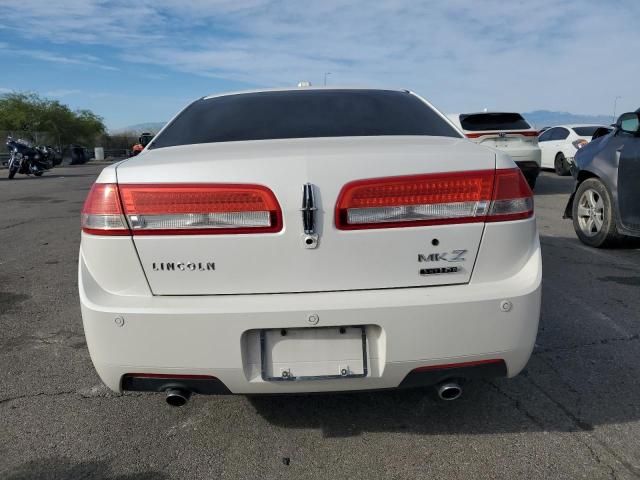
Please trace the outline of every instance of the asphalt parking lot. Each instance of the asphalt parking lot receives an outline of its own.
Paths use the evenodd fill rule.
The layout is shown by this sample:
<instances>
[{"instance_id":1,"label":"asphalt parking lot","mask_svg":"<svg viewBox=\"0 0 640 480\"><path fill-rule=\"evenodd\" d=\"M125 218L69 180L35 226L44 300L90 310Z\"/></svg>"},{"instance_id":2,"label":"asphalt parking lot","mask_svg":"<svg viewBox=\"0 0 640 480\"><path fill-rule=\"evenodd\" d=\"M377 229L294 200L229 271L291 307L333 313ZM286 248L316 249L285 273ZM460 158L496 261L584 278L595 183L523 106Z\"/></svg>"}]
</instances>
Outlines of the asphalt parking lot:
<instances>
[{"instance_id":1,"label":"asphalt parking lot","mask_svg":"<svg viewBox=\"0 0 640 480\"><path fill-rule=\"evenodd\" d=\"M196 397L182 409L169 408L161 395L115 395L102 386L92 366L84 339L77 295L76 267L79 238L79 213L84 197L102 166L86 165L53 169L40 179L20 176L9 182L0 170L0 478L11 480L41 478L61 479L270 478L568 478L639 478L640 474L640 249L638 243L611 250L595 250L578 243L570 222L560 218L573 180L544 172L536 190L536 205L544 259L542 316L537 345L526 371L517 378L472 382L460 401L443 403L425 391L286 397Z\"/></svg>"}]
</instances>

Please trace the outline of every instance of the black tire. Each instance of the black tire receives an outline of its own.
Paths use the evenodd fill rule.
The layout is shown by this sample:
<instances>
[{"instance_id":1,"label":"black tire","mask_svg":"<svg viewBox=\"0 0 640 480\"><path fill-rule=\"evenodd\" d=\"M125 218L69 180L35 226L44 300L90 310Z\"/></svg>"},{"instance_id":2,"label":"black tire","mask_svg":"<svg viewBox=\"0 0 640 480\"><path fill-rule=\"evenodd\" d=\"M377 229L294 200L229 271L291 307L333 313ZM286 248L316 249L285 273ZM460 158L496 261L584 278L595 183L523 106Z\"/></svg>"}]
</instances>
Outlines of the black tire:
<instances>
[{"instance_id":1,"label":"black tire","mask_svg":"<svg viewBox=\"0 0 640 480\"><path fill-rule=\"evenodd\" d=\"M8 163L8 177L9 179L13 179L18 171L20 165L16 165L16 161L13 157L13 154Z\"/></svg>"},{"instance_id":2,"label":"black tire","mask_svg":"<svg viewBox=\"0 0 640 480\"><path fill-rule=\"evenodd\" d=\"M568 163L563 153L559 152L556 156L554 162L554 167L555 171L558 176L566 176L570 174L570 171Z\"/></svg>"},{"instance_id":3,"label":"black tire","mask_svg":"<svg viewBox=\"0 0 640 480\"><path fill-rule=\"evenodd\" d=\"M589 178L581 183L577 188L572 207L573 226L578 237L584 244L598 248L610 246L620 242L623 237L617 230L616 223L617 213L612 203L611 196L607 188L599 178Z\"/></svg>"},{"instance_id":4,"label":"black tire","mask_svg":"<svg viewBox=\"0 0 640 480\"><path fill-rule=\"evenodd\" d=\"M38 177L42 176L44 172L42 171L36 171L38 172L34 172L34 175Z\"/></svg>"}]
</instances>

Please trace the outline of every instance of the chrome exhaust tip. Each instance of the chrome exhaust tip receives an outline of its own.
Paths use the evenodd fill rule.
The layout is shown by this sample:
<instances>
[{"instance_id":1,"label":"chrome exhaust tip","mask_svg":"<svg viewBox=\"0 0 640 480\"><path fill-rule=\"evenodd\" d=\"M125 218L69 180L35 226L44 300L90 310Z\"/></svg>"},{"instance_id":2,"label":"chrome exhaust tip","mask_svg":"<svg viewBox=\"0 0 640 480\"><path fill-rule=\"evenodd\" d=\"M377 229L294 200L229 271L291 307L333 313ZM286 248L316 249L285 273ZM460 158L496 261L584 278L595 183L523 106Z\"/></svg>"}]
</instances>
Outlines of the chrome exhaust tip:
<instances>
[{"instance_id":1,"label":"chrome exhaust tip","mask_svg":"<svg viewBox=\"0 0 640 480\"><path fill-rule=\"evenodd\" d=\"M437 392L438 396L441 400L450 401L455 400L461 397L463 390L462 386L458 382L452 381L448 381L440 384L437 388Z\"/></svg>"},{"instance_id":2,"label":"chrome exhaust tip","mask_svg":"<svg viewBox=\"0 0 640 480\"><path fill-rule=\"evenodd\" d=\"M166 400L167 404L173 407L180 407L185 405L189 401L191 394L190 392L185 390L173 388L166 390Z\"/></svg>"}]
</instances>

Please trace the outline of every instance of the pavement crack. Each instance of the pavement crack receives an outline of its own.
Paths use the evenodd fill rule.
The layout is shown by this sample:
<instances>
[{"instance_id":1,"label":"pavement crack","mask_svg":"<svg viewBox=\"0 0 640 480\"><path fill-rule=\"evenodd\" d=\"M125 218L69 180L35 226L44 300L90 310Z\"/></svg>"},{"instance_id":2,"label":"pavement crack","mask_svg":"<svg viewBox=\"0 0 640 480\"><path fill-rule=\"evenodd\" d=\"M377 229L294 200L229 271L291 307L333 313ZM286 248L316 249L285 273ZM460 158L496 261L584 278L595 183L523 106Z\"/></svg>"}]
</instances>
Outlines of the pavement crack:
<instances>
[{"instance_id":1,"label":"pavement crack","mask_svg":"<svg viewBox=\"0 0 640 480\"><path fill-rule=\"evenodd\" d=\"M18 400L34 398L43 396L50 397L60 396L74 394L78 393L74 389L69 391L49 392L40 392L32 394L28 394L0 399L0 404L2 404Z\"/></svg>"},{"instance_id":2,"label":"pavement crack","mask_svg":"<svg viewBox=\"0 0 640 480\"><path fill-rule=\"evenodd\" d=\"M585 428L588 424L579 419L558 402L551 397L539 386L527 376L531 384L536 388L565 414L579 429L591 438L608 452L631 472L638 476L638 473L634 467L618 457L610 449L589 432L594 428L589 425L590 428ZM534 424L543 431L547 431L543 423L539 420L529 411L522 404L517 398L505 391L492 381L484 379L484 383L488 385L511 402L517 411L521 413ZM587 450L596 463L607 469L611 478L616 479L617 477L613 466L605 462L592 446L592 445L577 436L577 439Z\"/></svg>"},{"instance_id":3,"label":"pavement crack","mask_svg":"<svg viewBox=\"0 0 640 480\"><path fill-rule=\"evenodd\" d=\"M490 380L484 380L485 383L495 390L501 395L508 399L513 404L515 408L539 428L544 430L544 425L530 412L525 408L519 400L502 389L497 384Z\"/></svg>"},{"instance_id":4,"label":"pavement crack","mask_svg":"<svg viewBox=\"0 0 640 480\"><path fill-rule=\"evenodd\" d=\"M631 342L640 340L640 334L639 334L602 339L587 343L581 344L558 348L537 348L533 353L533 355L537 355L551 353L557 353L568 352L590 347L625 342Z\"/></svg>"},{"instance_id":5,"label":"pavement crack","mask_svg":"<svg viewBox=\"0 0 640 480\"><path fill-rule=\"evenodd\" d=\"M525 375L525 377L533 387L537 389L540 393L550 401L573 423L577 430L585 433L588 437L594 441L603 449L632 474L637 477L640 477L640 470L633 465L622 458L610 447L604 442L599 439L594 433L594 426L583 420L576 415L566 406L557 400L542 387L532 379L531 375ZM604 462L601 458L595 451L592 446L578 436L577 440L589 450L598 463L608 468L615 479L615 469L609 464ZM575 389L570 389L575 393Z\"/></svg>"},{"instance_id":6,"label":"pavement crack","mask_svg":"<svg viewBox=\"0 0 640 480\"><path fill-rule=\"evenodd\" d=\"M27 219L29 220L24 220L19 222L7 225L0 228L0 230L4 230L27 224L35 220L36 219Z\"/></svg>"}]
</instances>

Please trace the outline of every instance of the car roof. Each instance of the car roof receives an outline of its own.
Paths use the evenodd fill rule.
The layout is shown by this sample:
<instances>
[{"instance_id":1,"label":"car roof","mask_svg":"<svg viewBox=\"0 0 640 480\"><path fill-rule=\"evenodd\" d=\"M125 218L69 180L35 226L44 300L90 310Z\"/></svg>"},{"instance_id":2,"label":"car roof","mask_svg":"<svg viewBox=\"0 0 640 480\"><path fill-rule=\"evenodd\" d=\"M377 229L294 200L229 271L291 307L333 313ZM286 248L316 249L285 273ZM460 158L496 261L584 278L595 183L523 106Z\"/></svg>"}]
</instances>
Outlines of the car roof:
<instances>
[{"instance_id":1,"label":"car roof","mask_svg":"<svg viewBox=\"0 0 640 480\"><path fill-rule=\"evenodd\" d=\"M523 115L519 112L513 111L480 111L476 112L465 112L450 114L451 115L471 115L490 114L514 114Z\"/></svg>"},{"instance_id":2,"label":"car roof","mask_svg":"<svg viewBox=\"0 0 640 480\"><path fill-rule=\"evenodd\" d=\"M598 127L611 128L611 126L610 125L598 124L588 124L584 123L586 124L565 124L555 125L548 127L548 129L555 128L562 128L571 129L585 127Z\"/></svg>"},{"instance_id":3,"label":"car roof","mask_svg":"<svg viewBox=\"0 0 640 480\"><path fill-rule=\"evenodd\" d=\"M316 86L294 87L267 88L259 89L251 89L213 94L200 98L204 100L225 96L258 93L296 91L337 91L341 90L372 91L392 91L397 92L412 93L411 91L406 89L386 88L380 88L356 86Z\"/></svg>"}]
</instances>

